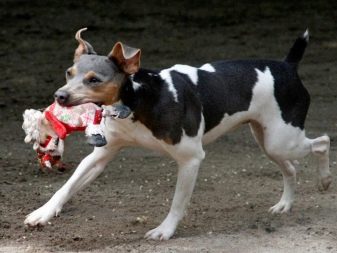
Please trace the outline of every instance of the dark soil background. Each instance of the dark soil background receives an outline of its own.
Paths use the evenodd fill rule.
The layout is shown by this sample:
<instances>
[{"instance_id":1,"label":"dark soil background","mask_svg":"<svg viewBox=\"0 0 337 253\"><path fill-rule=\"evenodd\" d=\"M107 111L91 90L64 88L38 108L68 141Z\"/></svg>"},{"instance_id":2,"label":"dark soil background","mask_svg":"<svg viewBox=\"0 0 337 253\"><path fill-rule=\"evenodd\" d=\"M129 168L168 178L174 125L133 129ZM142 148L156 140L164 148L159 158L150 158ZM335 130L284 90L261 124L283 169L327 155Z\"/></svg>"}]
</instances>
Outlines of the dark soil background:
<instances>
[{"instance_id":1,"label":"dark soil background","mask_svg":"<svg viewBox=\"0 0 337 253\"><path fill-rule=\"evenodd\" d=\"M142 66L149 68L169 67L176 63L198 65L218 59L261 58L283 59L296 37L310 27L310 44L300 65L299 74L313 98L306 124L308 137L316 137L326 132L331 138L331 171L336 177L337 95L336 71L337 41L337 1L214 1L37 1L1 0L0 6L0 229L0 245L38 245L49 251L97 250L128 244L128 250L136 250L153 244L142 239L145 232L159 224L168 212L174 189L176 177L176 164L170 160L141 149L125 149L109 165L105 171L92 185L81 192L65 205L60 217L52 220L47 227L32 230L24 227L23 222L26 215L46 202L52 195L69 177L80 160L91 151L82 134L75 134L67 139L65 160L73 169L64 173L40 173L32 146L23 143L24 134L21 128L23 111L27 108L42 108L51 103L54 91L65 83L64 72L72 63L74 50L77 46L74 36L78 28L89 27L83 35L101 55L108 54L115 42L120 41L142 49ZM323 236L332 245L325 245L328 252L337 251L333 243L337 238L337 220L336 187L335 180L328 192L322 193L316 187L316 161L311 158L304 159L298 167L298 183L297 198L292 212L287 215L271 215L266 211L279 200L283 187L281 174L278 168L267 159L258 148L250 134L248 127L244 126L239 130L222 138L206 148L207 158L202 165L188 214L179 227L171 245L181 238L240 234L279 235L287 238L287 234L282 234L283 229L301 229L305 235Z\"/></svg>"}]
</instances>

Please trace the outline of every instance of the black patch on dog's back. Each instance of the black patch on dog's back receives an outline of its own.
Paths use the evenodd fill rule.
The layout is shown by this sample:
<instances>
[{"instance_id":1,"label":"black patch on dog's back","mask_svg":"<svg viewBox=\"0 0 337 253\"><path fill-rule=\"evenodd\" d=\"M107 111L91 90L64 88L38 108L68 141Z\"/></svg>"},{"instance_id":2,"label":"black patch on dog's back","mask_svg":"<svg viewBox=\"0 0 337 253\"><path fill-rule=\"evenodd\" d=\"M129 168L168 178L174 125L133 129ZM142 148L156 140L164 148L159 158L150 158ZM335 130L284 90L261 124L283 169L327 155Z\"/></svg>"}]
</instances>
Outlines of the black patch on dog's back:
<instances>
[{"instance_id":1,"label":"black patch on dog's back","mask_svg":"<svg viewBox=\"0 0 337 253\"><path fill-rule=\"evenodd\" d=\"M282 119L287 123L289 123L295 127L298 127L303 130L306 117L310 103L310 96L308 92L302 83L298 75L297 71L297 67L292 64L289 64L285 62L280 63L276 62L272 62L269 67L274 78L274 95L279 106L280 107Z\"/></svg>"},{"instance_id":2,"label":"black patch on dog's back","mask_svg":"<svg viewBox=\"0 0 337 253\"><path fill-rule=\"evenodd\" d=\"M120 95L121 101L134 112L134 120L142 122L146 127L150 129L155 137L172 144L180 142L184 130L187 135L192 137L197 135L201 120L201 110L205 120L205 132L209 131L220 123L225 114L231 115L248 110L251 103L254 85L257 81L256 69L264 72L268 66L274 79L274 96L280 108L282 117L284 121L302 129L304 128L304 124L310 101L309 95L299 78L295 66L286 62L263 60L240 60L236 61L222 61L210 64L217 70L213 72L198 69L198 83L194 84L187 75L174 70L170 71L172 82L177 92L178 102L174 101L174 97L168 89L168 84L159 75L157 71L151 71L142 69L134 75L133 79L142 85L137 89L133 89L131 80L127 79L121 88Z\"/></svg>"},{"instance_id":3,"label":"black patch on dog's back","mask_svg":"<svg viewBox=\"0 0 337 253\"><path fill-rule=\"evenodd\" d=\"M196 86L192 82L190 78L185 74L175 71L171 71L171 76L173 84L174 84L178 94L178 103L183 107L182 124L183 128L188 136L196 136L198 132L201 119L201 114L202 110L201 103L197 94Z\"/></svg>"},{"instance_id":4,"label":"black patch on dog's back","mask_svg":"<svg viewBox=\"0 0 337 253\"><path fill-rule=\"evenodd\" d=\"M246 66L245 61L222 61L220 62L211 63L216 70L216 72L207 72L209 71L198 70L199 81L198 82L197 88L203 108L203 112L205 120L205 133L214 127L218 125L223 118L225 114L232 115L235 113L248 110L252 97L252 89L257 80L256 72L252 66Z\"/></svg>"},{"instance_id":5,"label":"black patch on dog's back","mask_svg":"<svg viewBox=\"0 0 337 253\"><path fill-rule=\"evenodd\" d=\"M284 121L296 127L303 129L306 116L310 102L310 97L297 74L297 67L286 62L267 60L238 60L236 61L223 61L212 63L212 66L216 69L215 73L199 70L199 75L198 90L202 103L206 126L205 131L208 131L219 124L225 114L231 115L235 113L248 110L251 102L253 88L257 81L257 77L256 68L264 72L268 66L274 79L274 95L281 111L281 115Z\"/></svg>"}]
</instances>

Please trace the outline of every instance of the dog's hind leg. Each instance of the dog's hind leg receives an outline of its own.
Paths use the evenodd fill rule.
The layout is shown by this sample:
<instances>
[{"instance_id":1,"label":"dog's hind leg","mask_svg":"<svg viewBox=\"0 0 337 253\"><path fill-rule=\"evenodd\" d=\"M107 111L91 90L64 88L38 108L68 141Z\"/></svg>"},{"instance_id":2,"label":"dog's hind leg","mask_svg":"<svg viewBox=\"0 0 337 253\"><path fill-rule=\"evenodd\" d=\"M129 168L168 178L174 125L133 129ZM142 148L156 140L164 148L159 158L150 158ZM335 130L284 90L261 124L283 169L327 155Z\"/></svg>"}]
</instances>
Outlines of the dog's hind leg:
<instances>
[{"instance_id":1,"label":"dog's hind leg","mask_svg":"<svg viewBox=\"0 0 337 253\"><path fill-rule=\"evenodd\" d=\"M329 155L330 143L330 139L327 135L323 136L310 140L311 144L311 151L318 159L318 170L319 182L319 186L321 186L323 190L327 190L332 182L332 178L331 173L329 167Z\"/></svg>"},{"instance_id":2,"label":"dog's hind leg","mask_svg":"<svg viewBox=\"0 0 337 253\"><path fill-rule=\"evenodd\" d=\"M290 211L295 198L296 180L296 170L291 161L284 161L277 164L280 166L283 177L283 183L284 187L282 195L280 201L275 205L273 206L268 210L272 213L284 213Z\"/></svg>"},{"instance_id":3,"label":"dog's hind leg","mask_svg":"<svg viewBox=\"0 0 337 253\"><path fill-rule=\"evenodd\" d=\"M302 158L311 153L318 157L318 175L323 189L327 189L332 181L329 166L329 151L330 141L328 136L322 136L315 139L310 139L306 137L304 131L281 122L276 122L277 124L263 128L259 123L253 122L249 124L255 138L268 157L280 166L283 175L284 185L284 191L282 196L280 202L271 208L270 211L274 213L289 211L293 202L296 183L296 171L292 162L291 161Z\"/></svg>"},{"instance_id":4,"label":"dog's hind leg","mask_svg":"<svg viewBox=\"0 0 337 253\"><path fill-rule=\"evenodd\" d=\"M322 136L315 139L311 139L305 138L302 143L299 143L298 155L295 159L301 158L311 153L318 157L318 168L317 168L319 180L319 189L327 190L332 181L331 173L329 167L329 154L330 140L328 136ZM289 211L294 200L294 196L296 184L296 171L293 164L290 160L286 160L280 164L283 176L284 186L284 190L280 202L270 208L270 212L275 213L283 213ZM294 151L295 156L297 151Z\"/></svg>"},{"instance_id":5,"label":"dog's hind leg","mask_svg":"<svg viewBox=\"0 0 337 253\"><path fill-rule=\"evenodd\" d=\"M294 200L296 184L296 170L292 162L288 160L284 161L279 161L275 155L268 153L265 147L264 138L264 132L262 126L258 123L252 120L249 125L252 133L255 139L262 151L264 151L267 156L273 161L280 166L283 177L284 190L283 191L282 196L279 202L275 205L269 209L273 213L284 212L288 212L291 208L292 204Z\"/></svg>"},{"instance_id":6,"label":"dog's hind leg","mask_svg":"<svg viewBox=\"0 0 337 253\"><path fill-rule=\"evenodd\" d=\"M29 214L25 219L24 223L30 226L43 225L47 223L52 217L57 216L60 212L64 204L77 192L95 179L104 169L107 163L108 163L120 148L115 147L110 149L103 147L101 148L95 148L93 152L81 161L74 173L66 183L66 184L61 187L46 204Z\"/></svg>"}]
</instances>

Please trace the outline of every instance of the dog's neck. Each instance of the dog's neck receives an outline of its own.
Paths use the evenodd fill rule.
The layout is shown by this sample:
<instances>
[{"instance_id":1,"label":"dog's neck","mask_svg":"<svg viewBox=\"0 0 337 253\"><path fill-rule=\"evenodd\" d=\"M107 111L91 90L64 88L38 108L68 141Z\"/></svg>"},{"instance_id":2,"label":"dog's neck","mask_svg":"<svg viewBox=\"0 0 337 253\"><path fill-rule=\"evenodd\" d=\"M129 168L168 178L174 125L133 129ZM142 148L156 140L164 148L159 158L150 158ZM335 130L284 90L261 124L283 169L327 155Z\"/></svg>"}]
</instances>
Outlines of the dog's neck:
<instances>
[{"instance_id":1,"label":"dog's neck","mask_svg":"<svg viewBox=\"0 0 337 253\"><path fill-rule=\"evenodd\" d=\"M138 121L145 125L153 134L157 138L163 140L168 143L172 144L179 142L183 133L184 121L183 104L175 102L173 96L167 88L167 84L165 82L159 75L158 71L141 69L133 75L128 77L122 85L120 91L120 101L131 109L133 113L133 121ZM200 122L198 119L196 124Z\"/></svg>"},{"instance_id":2,"label":"dog's neck","mask_svg":"<svg viewBox=\"0 0 337 253\"><path fill-rule=\"evenodd\" d=\"M161 88L161 80L157 72L149 70L141 69L133 75L126 78L121 87L119 96L122 103L127 106L135 113L141 112L144 113L144 109L149 107L153 107L158 101L158 94Z\"/></svg>"},{"instance_id":3,"label":"dog's neck","mask_svg":"<svg viewBox=\"0 0 337 253\"><path fill-rule=\"evenodd\" d=\"M128 77L122 85L120 92L120 99L123 104L127 106L133 111L134 115L134 120L137 121L138 120L149 127L151 127L150 119L153 118L153 109L159 102L160 104L159 96L162 84L161 83L160 78L156 72L144 69L140 69L138 72L133 75Z\"/></svg>"}]
</instances>

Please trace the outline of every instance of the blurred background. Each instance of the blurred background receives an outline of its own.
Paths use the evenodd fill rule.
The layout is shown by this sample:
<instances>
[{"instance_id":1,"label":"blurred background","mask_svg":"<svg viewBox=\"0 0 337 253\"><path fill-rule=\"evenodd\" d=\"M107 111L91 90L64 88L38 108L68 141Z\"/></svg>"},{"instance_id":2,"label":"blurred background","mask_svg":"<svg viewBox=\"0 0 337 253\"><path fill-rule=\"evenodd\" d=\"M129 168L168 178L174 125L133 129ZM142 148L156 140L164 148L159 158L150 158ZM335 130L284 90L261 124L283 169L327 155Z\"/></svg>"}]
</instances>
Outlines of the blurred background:
<instances>
[{"instance_id":1,"label":"blurred background","mask_svg":"<svg viewBox=\"0 0 337 253\"><path fill-rule=\"evenodd\" d=\"M178 62L198 65L204 62L221 59L264 57L269 58L282 58L286 53L293 40L309 26L311 36L310 47L306 54L305 62L335 61L336 40L337 1L222 1L217 0L199 1L74 1L53 1L1 0L0 6L1 38L0 42L1 94L1 110L23 103L41 106L50 101L54 90L64 84L64 70L72 64L72 55L77 45L73 35L79 28L86 27L90 28L83 36L92 43L97 52L104 55L109 53L116 41L121 41L143 50L142 65L148 67L167 67ZM32 89L39 90L38 94L30 97ZM319 49L319 58L312 56Z\"/></svg>"}]
</instances>

